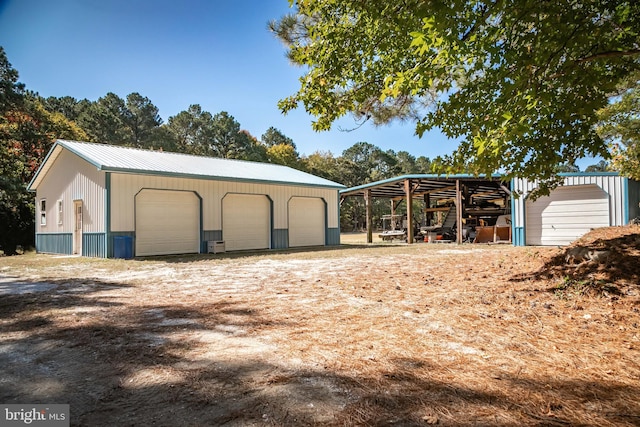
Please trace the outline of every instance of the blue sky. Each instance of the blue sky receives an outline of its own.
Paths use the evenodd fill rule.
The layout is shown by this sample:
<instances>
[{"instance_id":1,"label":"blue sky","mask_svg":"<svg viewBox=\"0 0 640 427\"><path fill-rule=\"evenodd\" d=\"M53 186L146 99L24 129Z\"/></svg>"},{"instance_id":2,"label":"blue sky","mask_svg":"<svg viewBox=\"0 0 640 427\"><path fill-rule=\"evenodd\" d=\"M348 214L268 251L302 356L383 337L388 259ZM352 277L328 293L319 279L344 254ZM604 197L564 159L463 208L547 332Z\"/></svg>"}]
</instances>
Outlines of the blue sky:
<instances>
[{"instance_id":1,"label":"blue sky","mask_svg":"<svg viewBox=\"0 0 640 427\"><path fill-rule=\"evenodd\" d=\"M149 98L157 106L164 121L195 103L213 114L226 110L247 130L258 138L272 125L294 140L301 154L308 155L316 151L330 151L337 155L357 142L366 141L385 150L407 151L415 156L433 157L451 152L457 145L437 132L426 133L422 138L415 137L413 124L394 124L378 128L368 124L348 133L339 129L353 129L356 125L350 116L335 124L331 131L317 133L310 128L312 119L301 108L284 116L277 107L278 100L295 93L302 70L290 64L285 55L285 48L267 29L267 22L290 12L287 0L222 1L218 0L0 0L0 43L26 87L45 96L70 96L95 100L111 91L123 98L135 91Z\"/></svg>"}]
</instances>

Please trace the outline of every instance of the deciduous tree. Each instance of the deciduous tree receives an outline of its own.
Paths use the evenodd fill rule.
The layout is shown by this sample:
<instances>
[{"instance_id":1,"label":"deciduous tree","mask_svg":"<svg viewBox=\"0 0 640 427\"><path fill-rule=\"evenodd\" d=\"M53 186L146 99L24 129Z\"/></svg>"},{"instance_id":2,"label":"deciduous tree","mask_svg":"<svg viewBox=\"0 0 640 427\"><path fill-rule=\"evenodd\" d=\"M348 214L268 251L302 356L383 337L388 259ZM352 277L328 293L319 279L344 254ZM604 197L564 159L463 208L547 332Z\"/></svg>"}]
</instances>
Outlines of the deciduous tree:
<instances>
[{"instance_id":1,"label":"deciduous tree","mask_svg":"<svg viewBox=\"0 0 640 427\"><path fill-rule=\"evenodd\" d=\"M298 154L293 146L288 144L283 143L268 147L266 151L267 156L270 162L295 168L299 167L299 158Z\"/></svg>"},{"instance_id":2,"label":"deciduous tree","mask_svg":"<svg viewBox=\"0 0 640 427\"><path fill-rule=\"evenodd\" d=\"M312 125L315 130L326 130L340 117L351 112L356 118L383 123L398 118L415 122L417 135L437 127L447 136L461 141L455 152L433 163L443 173L468 171L478 173L504 172L508 177L519 176L554 183L555 165L573 162L584 155L607 155L607 146L594 130L597 110L603 107L622 79L639 66L640 3L629 0L532 1L456 0L445 2L410 0L401 2L382 0L289 0L297 11L270 25L277 36L287 44L290 61L305 67L298 91L278 104L284 113L301 105L316 118Z\"/></svg>"},{"instance_id":3,"label":"deciduous tree","mask_svg":"<svg viewBox=\"0 0 640 427\"><path fill-rule=\"evenodd\" d=\"M592 165L590 165L585 168L585 172L590 172L588 173L597 172L606 172L610 170L609 165L609 164L606 160L602 160L597 163Z\"/></svg>"},{"instance_id":4,"label":"deciduous tree","mask_svg":"<svg viewBox=\"0 0 640 427\"><path fill-rule=\"evenodd\" d=\"M599 133L612 147L611 167L625 175L640 181L640 72L633 79L633 86L621 93L614 102L599 111L600 122L598 128Z\"/></svg>"},{"instance_id":5,"label":"deciduous tree","mask_svg":"<svg viewBox=\"0 0 640 427\"><path fill-rule=\"evenodd\" d=\"M16 254L18 246L29 246L33 244L34 234L34 195L25 189L55 140L60 138L81 140L89 138L76 124L68 120L63 114L46 110L39 97L32 94L25 95L21 91L18 85L10 95L15 100L5 105L6 109L0 116L0 246L5 255Z\"/></svg>"}]
</instances>

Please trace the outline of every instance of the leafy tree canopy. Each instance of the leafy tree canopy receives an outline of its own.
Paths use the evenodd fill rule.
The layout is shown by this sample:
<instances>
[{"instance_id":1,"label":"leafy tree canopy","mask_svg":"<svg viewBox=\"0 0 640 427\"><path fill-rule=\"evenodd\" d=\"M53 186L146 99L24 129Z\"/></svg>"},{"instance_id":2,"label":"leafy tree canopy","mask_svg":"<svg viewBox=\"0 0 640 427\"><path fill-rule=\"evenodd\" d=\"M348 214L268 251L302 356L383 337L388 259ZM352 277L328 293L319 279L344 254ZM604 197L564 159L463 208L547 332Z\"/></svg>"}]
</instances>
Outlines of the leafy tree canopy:
<instances>
[{"instance_id":1,"label":"leafy tree canopy","mask_svg":"<svg viewBox=\"0 0 640 427\"><path fill-rule=\"evenodd\" d=\"M232 159L246 159L246 153L251 151L252 145L252 136L247 132L241 130L239 122L236 121L234 117L227 112L223 111L213 116L212 124L211 143L212 152L218 157Z\"/></svg>"},{"instance_id":2,"label":"leafy tree canopy","mask_svg":"<svg viewBox=\"0 0 640 427\"><path fill-rule=\"evenodd\" d=\"M199 104L191 104L188 109L179 113L175 116L170 117L168 121L168 128L175 137L176 144L178 151L191 154L208 155L212 154L209 141L212 133L213 117L209 112L203 110Z\"/></svg>"},{"instance_id":3,"label":"leafy tree canopy","mask_svg":"<svg viewBox=\"0 0 640 427\"><path fill-rule=\"evenodd\" d=\"M127 108L125 100L124 100L114 93L110 92L103 97L87 105L83 112L78 116L78 124L85 129L91 140L93 142L117 145L126 145L130 139L130 131L126 125Z\"/></svg>"},{"instance_id":4,"label":"leafy tree canopy","mask_svg":"<svg viewBox=\"0 0 640 427\"><path fill-rule=\"evenodd\" d=\"M128 95L126 101L126 109L124 113L124 123L129 129L129 144L135 147L144 148L153 145L154 130L163 123L159 113L159 109L153 104L149 98L141 96L137 91Z\"/></svg>"},{"instance_id":5,"label":"leafy tree canopy","mask_svg":"<svg viewBox=\"0 0 640 427\"><path fill-rule=\"evenodd\" d=\"M295 151L296 146L292 139L283 134L280 130L274 127L270 127L262 136L261 139L262 143L268 147L272 147L276 145L286 144L292 146Z\"/></svg>"},{"instance_id":6,"label":"leafy tree canopy","mask_svg":"<svg viewBox=\"0 0 640 427\"><path fill-rule=\"evenodd\" d=\"M47 111L38 98L31 95L22 95L21 100L0 115L0 247L6 256L15 254L19 245L25 247L33 244L34 232L34 217L33 194L26 191L26 185L34 174L52 145L54 140L60 138L85 140L88 136L74 123L70 121L60 113Z\"/></svg>"},{"instance_id":7,"label":"leafy tree canopy","mask_svg":"<svg viewBox=\"0 0 640 427\"><path fill-rule=\"evenodd\" d=\"M297 168L299 163L299 158L298 154L293 146L285 143L269 146L266 151L267 156L270 162L273 163L288 166L293 168Z\"/></svg>"},{"instance_id":8,"label":"leafy tree canopy","mask_svg":"<svg viewBox=\"0 0 640 427\"><path fill-rule=\"evenodd\" d=\"M18 82L18 72L11 65L2 46L0 46L0 114L4 114L8 110L14 107L21 102L24 89L24 85Z\"/></svg>"},{"instance_id":9,"label":"leafy tree canopy","mask_svg":"<svg viewBox=\"0 0 640 427\"><path fill-rule=\"evenodd\" d=\"M598 112L600 120L598 132L604 140L610 143L612 154L612 168L635 179L640 181L640 72L633 79L633 86L624 91L615 101Z\"/></svg>"},{"instance_id":10,"label":"leafy tree canopy","mask_svg":"<svg viewBox=\"0 0 640 427\"><path fill-rule=\"evenodd\" d=\"M298 92L280 101L279 106L285 113L301 105L316 118L312 125L315 130L328 130L336 119L350 113L358 119L384 123L396 118L414 121L418 135L437 126L447 136L461 141L455 152L434 162L434 171L445 173L467 172L480 173L506 172L509 177L518 176L552 182L558 164L573 164L576 159L589 155L607 156L606 145L594 130L597 110L603 107L620 82L639 66L640 2L619 0L577 0L569 1L509 0L394 1L382 0L289 0L296 12L270 24L271 29L287 45L290 61L305 67Z\"/></svg>"},{"instance_id":11,"label":"leafy tree canopy","mask_svg":"<svg viewBox=\"0 0 640 427\"><path fill-rule=\"evenodd\" d=\"M358 178L360 184L353 184L358 185L385 179L395 176L401 173L401 169L397 166L397 159L395 153L391 150L385 152L375 145L365 142L358 142L349 148L343 151L342 156L344 159L352 163L354 172Z\"/></svg>"},{"instance_id":12,"label":"leafy tree canopy","mask_svg":"<svg viewBox=\"0 0 640 427\"><path fill-rule=\"evenodd\" d=\"M598 172L606 172L610 170L609 164L606 160L602 160L597 163L592 165L590 165L585 168L585 172L593 173Z\"/></svg>"}]
</instances>

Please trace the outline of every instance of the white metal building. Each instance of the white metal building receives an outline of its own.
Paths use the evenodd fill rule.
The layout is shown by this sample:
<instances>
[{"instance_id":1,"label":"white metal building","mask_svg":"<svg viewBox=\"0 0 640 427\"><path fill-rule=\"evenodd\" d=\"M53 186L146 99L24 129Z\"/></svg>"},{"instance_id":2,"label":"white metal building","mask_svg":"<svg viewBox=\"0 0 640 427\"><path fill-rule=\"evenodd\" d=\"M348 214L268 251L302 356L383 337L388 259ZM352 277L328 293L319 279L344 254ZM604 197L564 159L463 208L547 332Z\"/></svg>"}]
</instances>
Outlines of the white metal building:
<instances>
[{"instance_id":1,"label":"white metal building","mask_svg":"<svg viewBox=\"0 0 640 427\"><path fill-rule=\"evenodd\" d=\"M119 244L130 245L130 256L141 256L207 252L209 242L223 242L227 251L334 245L339 245L339 190L345 187L340 184L280 165L194 156L89 143L57 140L28 188L36 193L36 249L40 252L71 254L102 257L119 256Z\"/></svg>"},{"instance_id":2,"label":"white metal building","mask_svg":"<svg viewBox=\"0 0 640 427\"><path fill-rule=\"evenodd\" d=\"M528 197L536 187L536 183L523 179L513 179L512 190L520 193L521 197L512 199L512 226L515 245L567 245L593 229L601 227L627 225L630 219L640 216L640 183L636 181L620 176L616 173L577 173L573 174L561 174L564 178L563 185L553 190L549 195L532 200Z\"/></svg>"}]
</instances>

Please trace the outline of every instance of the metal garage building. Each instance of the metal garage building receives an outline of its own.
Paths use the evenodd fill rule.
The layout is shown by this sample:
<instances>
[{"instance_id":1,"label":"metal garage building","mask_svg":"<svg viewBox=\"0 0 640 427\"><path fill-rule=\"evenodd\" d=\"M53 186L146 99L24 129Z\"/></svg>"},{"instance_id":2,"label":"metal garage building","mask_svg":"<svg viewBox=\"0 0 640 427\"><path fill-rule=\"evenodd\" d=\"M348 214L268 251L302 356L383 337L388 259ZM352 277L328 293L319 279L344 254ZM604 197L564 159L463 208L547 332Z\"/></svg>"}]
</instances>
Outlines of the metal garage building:
<instances>
[{"instance_id":1,"label":"metal garage building","mask_svg":"<svg viewBox=\"0 0 640 427\"><path fill-rule=\"evenodd\" d=\"M113 257L116 243L124 242L130 245L131 256L142 256L207 252L209 242L223 242L227 251L334 245L339 245L339 190L345 186L288 167L270 164L194 156L89 143L58 140L55 144L28 188L36 193L36 249L41 252L103 257Z\"/></svg>"},{"instance_id":2,"label":"metal garage building","mask_svg":"<svg viewBox=\"0 0 640 427\"><path fill-rule=\"evenodd\" d=\"M396 203L405 202L407 207L412 208L406 200L443 201L451 201L458 207L456 223L458 242L462 242L462 223L478 213L474 204L487 200L502 199L509 200L502 213L511 215L511 236L514 245L567 245L593 229L601 227L627 225L632 218L640 217L640 182L612 173L597 173L559 174L563 179L562 185L553 190L550 195L533 200L529 196L538 184L534 182L519 178L504 182L500 176L480 177L465 175L440 176L434 175L405 175L342 190L341 197L364 196L367 212L368 241L372 242L371 198L383 198L391 200L394 207ZM408 242L413 243L413 236L408 235ZM440 208L431 208L424 211L440 210ZM410 217L415 217L413 212L409 212Z\"/></svg>"},{"instance_id":3,"label":"metal garage building","mask_svg":"<svg viewBox=\"0 0 640 427\"><path fill-rule=\"evenodd\" d=\"M512 199L513 226L514 245L567 245L593 229L601 227L627 225L631 219L640 216L640 182L612 173L599 173L560 174L563 178L563 185L553 190L549 196L541 197L533 201L528 196L536 187L536 183L523 179L512 179L512 190L518 192L523 196Z\"/></svg>"}]
</instances>

